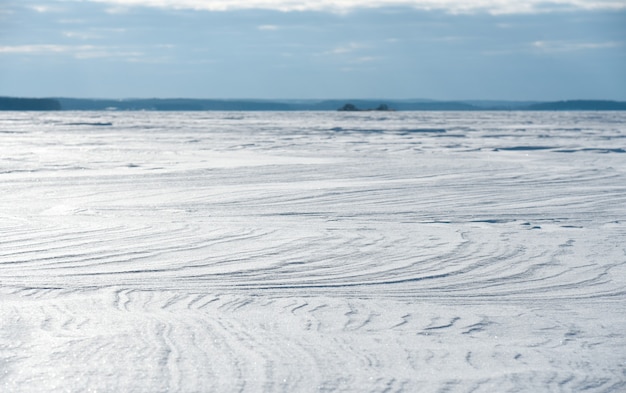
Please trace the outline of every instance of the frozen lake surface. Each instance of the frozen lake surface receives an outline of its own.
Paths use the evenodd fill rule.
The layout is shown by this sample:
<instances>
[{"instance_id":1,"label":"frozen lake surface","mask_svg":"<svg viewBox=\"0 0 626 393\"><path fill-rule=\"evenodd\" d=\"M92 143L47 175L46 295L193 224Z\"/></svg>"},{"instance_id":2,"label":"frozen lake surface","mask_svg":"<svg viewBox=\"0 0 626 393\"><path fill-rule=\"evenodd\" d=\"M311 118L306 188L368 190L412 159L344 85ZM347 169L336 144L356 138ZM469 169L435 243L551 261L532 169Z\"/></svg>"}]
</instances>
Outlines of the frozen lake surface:
<instances>
[{"instance_id":1,"label":"frozen lake surface","mask_svg":"<svg viewBox=\"0 0 626 393\"><path fill-rule=\"evenodd\" d=\"M495 112L293 113L150 112L0 113L0 391L7 392L626 392L626 112Z\"/></svg>"}]
</instances>

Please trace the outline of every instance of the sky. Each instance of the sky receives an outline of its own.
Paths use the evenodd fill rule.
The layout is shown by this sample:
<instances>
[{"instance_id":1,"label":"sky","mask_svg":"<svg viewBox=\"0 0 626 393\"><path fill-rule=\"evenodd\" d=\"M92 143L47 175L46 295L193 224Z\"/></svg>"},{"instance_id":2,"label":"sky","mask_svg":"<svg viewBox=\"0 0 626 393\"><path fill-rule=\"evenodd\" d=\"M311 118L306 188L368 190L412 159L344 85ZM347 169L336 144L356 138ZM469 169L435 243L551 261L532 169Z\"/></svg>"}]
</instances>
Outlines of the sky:
<instances>
[{"instance_id":1,"label":"sky","mask_svg":"<svg viewBox=\"0 0 626 393\"><path fill-rule=\"evenodd\" d=\"M524 100L607 99L626 101L626 0L303 0L0 0L0 96L45 97L138 98L154 97L296 99L363 98L462 100Z\"/></svg>"}]
</instances>

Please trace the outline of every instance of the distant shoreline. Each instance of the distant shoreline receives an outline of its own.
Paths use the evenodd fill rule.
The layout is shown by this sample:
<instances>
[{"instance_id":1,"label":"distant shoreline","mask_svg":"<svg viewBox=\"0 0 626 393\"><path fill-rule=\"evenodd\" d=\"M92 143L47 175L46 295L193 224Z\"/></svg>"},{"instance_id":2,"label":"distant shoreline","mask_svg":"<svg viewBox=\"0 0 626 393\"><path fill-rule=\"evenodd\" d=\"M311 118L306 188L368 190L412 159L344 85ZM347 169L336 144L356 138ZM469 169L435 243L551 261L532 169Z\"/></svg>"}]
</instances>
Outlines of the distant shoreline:
<instances>
[{"instance_id":1,"label":"distant shoreline","mask_svg":"<svg viewBox=\"0 0 626 393\"><path fill-rule=\"evenodd\" d=\"M476 100L448 101L424 100L337 99L329 100L289 100L235 99L186 99L182 98L168 99L98 99L76 98L38 98L0 97L0 111L134 111L142 110L153 111L335 111L350 105L360 108L389 108L395 111L622 111L626 110L626 102L609 100L574 100L539 102L535 101L499 101L495 100L485 101Z\"/></svg>"}]
</instances>

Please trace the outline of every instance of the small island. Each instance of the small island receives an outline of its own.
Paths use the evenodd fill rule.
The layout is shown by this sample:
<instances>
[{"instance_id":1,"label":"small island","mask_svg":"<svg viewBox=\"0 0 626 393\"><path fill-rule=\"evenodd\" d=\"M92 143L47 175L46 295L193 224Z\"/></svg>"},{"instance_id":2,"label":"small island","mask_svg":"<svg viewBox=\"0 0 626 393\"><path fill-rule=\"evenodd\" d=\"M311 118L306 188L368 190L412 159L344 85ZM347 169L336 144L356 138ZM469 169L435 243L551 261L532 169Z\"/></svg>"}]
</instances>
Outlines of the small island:
<instances>
[{"instance_id":1,"label":"small island","mask_svg":"<svg viewBox=\"0 0 626 393\"><path fill-rule=\"evenodd\" d=\"M357 108L354 104L348 103L347 103L337 110L339 111L347 111L351 112L362 111L396 111L393 109L389 108L387 104L380 104L377 108L371 109L361 109Z\"/></svg>"}]
</instances>

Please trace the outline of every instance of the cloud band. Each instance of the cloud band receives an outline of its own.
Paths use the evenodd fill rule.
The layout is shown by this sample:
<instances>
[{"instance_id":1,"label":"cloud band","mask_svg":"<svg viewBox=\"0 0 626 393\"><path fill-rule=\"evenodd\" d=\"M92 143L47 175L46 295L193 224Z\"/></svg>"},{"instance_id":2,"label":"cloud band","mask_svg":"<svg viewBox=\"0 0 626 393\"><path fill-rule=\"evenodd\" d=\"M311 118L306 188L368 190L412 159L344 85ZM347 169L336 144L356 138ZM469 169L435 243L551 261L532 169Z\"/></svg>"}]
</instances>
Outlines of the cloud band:
<instances>
[{"instance_id":1,"label":"cloud band","mask_svg":"<svg viewBox=\"0 0 626 393\"><path fill-rule=\"evenodd\" d=\"M248 9L264 9L282 11L319 11L342 12L363 8L397 7L401 6L427 10L441 10L453 13L487 12L497 14L532 13L560 10L591 10L626 9L626 0L620 0L521 0L517 1L503 0L81 0L95 2L106 3L118 6L143 6L165 8L222 11Z\"/></svg>"}]
</instances>

